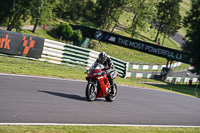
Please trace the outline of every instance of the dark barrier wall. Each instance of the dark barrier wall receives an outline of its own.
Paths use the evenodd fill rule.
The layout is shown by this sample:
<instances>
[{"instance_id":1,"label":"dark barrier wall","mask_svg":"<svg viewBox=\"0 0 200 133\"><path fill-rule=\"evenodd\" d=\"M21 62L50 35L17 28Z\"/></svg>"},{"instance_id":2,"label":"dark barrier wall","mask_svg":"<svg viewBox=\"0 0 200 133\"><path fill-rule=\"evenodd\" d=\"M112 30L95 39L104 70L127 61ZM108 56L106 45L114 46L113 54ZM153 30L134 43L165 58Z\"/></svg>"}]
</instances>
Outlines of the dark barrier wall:
<instances>
[{"instance_id":1,"label":"dark barrier wall","mask_svg":"<svg viewBox=\"0 0 200 133\"><path fill-rule=\"evenodd\" d=\"M24 34L14 32L3 30L0 29L0 53L10 54L13 55L17 55L21 56L24 55L28 57L37 58L41 58L41 56L43 49L44 43L44 39L42 38L37 37Z\"/></svg>"},{"instance_id":2,"label":"dark barrier wall","mask_svg":"<svg viewBox=\"0 0 200 133\"><path fill-rule=\"evenodd\" d=\"M123 36L122 36L108 32L96 29L83 26L77 26L71 25L74 29L78 29L82 30L83 36L86 37L97 40L114 44L132 49L135 49L139 51L154 55L172 60L178 61L186 63L191 64L190 59L189 60L187 54L182 51L177 50L162 46L157 45L155 44L142 41L135 39L130 38Z\"/></svg>"}]
</instances>

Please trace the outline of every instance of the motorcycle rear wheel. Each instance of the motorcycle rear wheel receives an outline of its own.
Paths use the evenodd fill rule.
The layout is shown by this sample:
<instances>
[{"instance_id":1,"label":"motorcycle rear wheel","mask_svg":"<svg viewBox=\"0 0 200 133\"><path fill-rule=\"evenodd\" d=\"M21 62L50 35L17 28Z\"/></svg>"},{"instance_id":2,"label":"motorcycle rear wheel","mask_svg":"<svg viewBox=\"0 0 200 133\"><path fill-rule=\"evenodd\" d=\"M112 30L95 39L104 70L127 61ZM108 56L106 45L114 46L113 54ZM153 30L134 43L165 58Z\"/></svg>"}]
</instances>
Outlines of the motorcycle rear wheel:
<instances>
[{"instance_id":1,"label":"motorcycle rear wheel","mask_svg":"<svg viewBox=\"0 0 200 133\"><path fill-rule=\"evenodd\" d=\"M89 84L87 84L85 92L86 98L88 101L94 101L96 97L97 93L96 89L94 84L90 82L87 83Z\"/></svg>"},{"instance_id":2,"label":"motorcycle rear wheel","mask_svg":"<svg viewBox=\"0 0 200 133\"><path fill-rule=\"evenodd\" d=\"M117 93L117 86L114 82L114 87L113 88L114 94L109 94L105 97L106 101L107 101L111 102L115 100Z\"/></svg>"}]
</instances>

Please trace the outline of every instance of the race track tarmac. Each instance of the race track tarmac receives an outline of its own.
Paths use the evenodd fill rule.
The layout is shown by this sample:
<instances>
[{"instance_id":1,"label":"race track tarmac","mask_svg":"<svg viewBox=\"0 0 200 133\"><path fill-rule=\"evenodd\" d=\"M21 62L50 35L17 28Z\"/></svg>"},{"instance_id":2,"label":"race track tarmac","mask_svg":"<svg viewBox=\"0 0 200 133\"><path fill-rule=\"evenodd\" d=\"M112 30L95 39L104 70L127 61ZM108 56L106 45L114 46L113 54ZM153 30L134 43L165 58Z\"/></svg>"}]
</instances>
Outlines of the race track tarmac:
<instances>
[{"instance_id":1,"label":"race track tarmac","mask_svg":"<svg viewBox=\"0 0 200 133\"><path fill-rule=\"evenodd\" d=\"M118 86L118 95L114 102L106 102L105 99L96 99L95 101L91 102L86 101L85 92L86 82L82 81L68 80L59 79L34 77L13 75L0 74L0 123L47 123L80 124L119 124L142 125L171 125L194 126L200 126L200 99L192 97L169 92L137 88L132 87Z\"/></svg>"}]
</instances>

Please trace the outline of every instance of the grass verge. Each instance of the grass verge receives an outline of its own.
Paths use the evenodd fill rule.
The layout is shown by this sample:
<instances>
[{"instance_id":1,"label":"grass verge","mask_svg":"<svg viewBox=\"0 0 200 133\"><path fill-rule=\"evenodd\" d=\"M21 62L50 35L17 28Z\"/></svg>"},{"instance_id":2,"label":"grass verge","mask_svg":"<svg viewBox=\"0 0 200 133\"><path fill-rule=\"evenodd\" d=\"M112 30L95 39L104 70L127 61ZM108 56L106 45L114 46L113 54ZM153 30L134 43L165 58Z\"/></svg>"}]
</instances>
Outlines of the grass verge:
<instances>
[{"instance_id":1,"label":"grass verge","mask_svg":"<svg viewBox=\"0 0 200 133\"><path fill-rule=\"evenodd\" d=\"M146 88L156 89L168 91L177 93L182 94L184 94L190 96L194 96L198 98L200 98L200 91L199 87L200 87L198 84L198 88L196 91L196 83L192 83L194 84L190 86L187 84L181 84L183 83L179 84L174 84L167 82L158 81L153 79L146 79L142 78L144 79L138 78L129 78L131 79L127 79L133 82L144 83L147 85Z\"/></svg>"},{"instance_id":2,"label":"grass verge","mask_svg":"<svg viewBox=\"0 0 200 133\"><path fill-rule=\"evenodd\" d=\"M186 128L170 127L121 127L111 126L113 127L107 126L0 126L0 133L26 133L24 132L33 133L123 133L147 133L198 133L200 132L200 128L196 127Z\"/></svg>"},{"instance_id":3,"label":"grass verge","mask_svg":"<svg viewBox=\"0 0 200 133\"><path fill-rule=\"evenodd\" d=\"M46 62L37 61L29 60L21 58L9 57L4 56L0 56L0 72L3 73L23 74L28 75L41 76L54 77L58 78L75 79L84 80L85 77L84 72L86 70L81 67L82 66L70 67L66 65L58 65Z\"/></svg>"}]
</instances>

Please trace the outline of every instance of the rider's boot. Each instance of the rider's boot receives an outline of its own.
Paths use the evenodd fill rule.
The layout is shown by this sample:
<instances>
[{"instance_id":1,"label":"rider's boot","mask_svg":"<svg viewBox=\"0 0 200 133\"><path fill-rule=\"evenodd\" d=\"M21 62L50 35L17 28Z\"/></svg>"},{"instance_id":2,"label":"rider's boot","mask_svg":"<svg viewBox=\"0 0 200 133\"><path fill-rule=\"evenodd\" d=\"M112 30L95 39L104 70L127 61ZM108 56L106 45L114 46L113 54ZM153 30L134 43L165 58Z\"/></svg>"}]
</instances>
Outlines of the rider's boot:
<instances>
[{"instance_id":1,"label":"rider's boot","mask_svg":"<svg viewBox=\"0 0 200 133\"><path fill-rule=\"evenodd\" d=\"M114 94L114 89L113 91L114 86L112 84L111 87L110 94Z\"/></svg>"},{"instance_id":2,"label":"rider's boot","mask_svg":"<svg viewBox=\"0 0 200 133\"><path fill-rule=\"evenodd\" d=\"M108 77L108 78L110 85L110 91L109 92L111 95L114 94L114 83L113 78L110 77L112 76Z\"/></svg>"}]
</instances>

